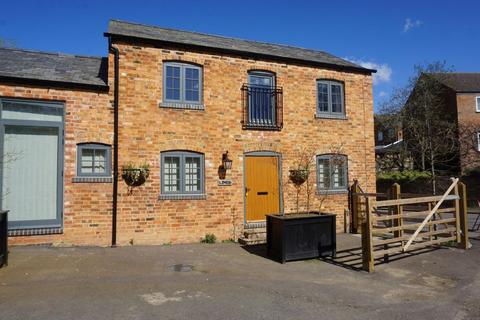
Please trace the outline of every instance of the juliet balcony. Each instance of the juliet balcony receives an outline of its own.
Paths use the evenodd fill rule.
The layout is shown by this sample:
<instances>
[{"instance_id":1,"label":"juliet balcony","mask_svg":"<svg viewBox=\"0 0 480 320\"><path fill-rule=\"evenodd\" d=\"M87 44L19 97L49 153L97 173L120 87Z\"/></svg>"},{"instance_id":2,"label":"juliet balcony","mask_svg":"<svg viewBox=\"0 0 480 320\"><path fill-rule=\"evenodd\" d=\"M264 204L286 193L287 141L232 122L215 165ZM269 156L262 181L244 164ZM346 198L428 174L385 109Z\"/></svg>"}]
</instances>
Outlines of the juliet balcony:
<instances>
[{"instance_id":1,"label":"juliet balcony","mask_svg":"<svg viewBox=\"0 0 480 320\"><path fill-rule=\"evenodd\" d=\"M269 130L278 131L282 129L283 125L283 91L282 87L274 86L267 86L244 84L241 89L242 93L242 125L243 129L258 130Z\"/></svg>"}]
</instances>

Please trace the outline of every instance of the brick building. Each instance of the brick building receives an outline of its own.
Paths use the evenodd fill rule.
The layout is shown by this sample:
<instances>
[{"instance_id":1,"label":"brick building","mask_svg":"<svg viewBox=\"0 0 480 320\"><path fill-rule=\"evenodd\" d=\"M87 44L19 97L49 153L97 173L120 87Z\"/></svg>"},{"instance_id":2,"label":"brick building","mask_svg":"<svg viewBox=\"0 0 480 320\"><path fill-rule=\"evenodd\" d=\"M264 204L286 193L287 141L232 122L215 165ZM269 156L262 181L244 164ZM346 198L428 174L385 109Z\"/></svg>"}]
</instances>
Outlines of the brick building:
<instances>
[{"instance_id":1,"label":"brick building","mask_svg":"<svg viewBox=\"0 0 480 320\"><path fill-rule=\"evenodd\" d=\"M296 211L295 191L289 180L289 170L297 166L301 154L308 153L314 165L310 210L337 213L337 231L343 230L344 209L348 207L347 186L357 178L365 191L375 191L375 167L373 111L371 70L319 51L153 27L112 20L105 35L109 43L109 58L80 57L0 48L0 101L2 106L3 148L2 207L10 210L10 234L12 243L44 243L59 242L76 245L149 244L196 242L207 233L213 233L220 239L239 238L244 229L264 227L265 214ZM123 169L149 166L149 176L143 185L130 187L122 179ZM305 211L306 201L302 196L299 207ZM343 162L332 161L332 154Z\"/></svg>"},{"instance_id":2,"label":"brick building","mask_svg":"<svg viewBox=\"0 0 480 320\"><path fill-rule=\"evenodd\" d=\"M480 73L437 73L423 74L418 81L416 86L406 105L406 108L415 103L416 96L415 93L419 83L424 79L433 79L436 85L432 85L435 95L435 102L438 106L438 117L449 123L454 123L457 129L456 135L457 145L455 153L451 158L453 159L451 167L456 174L466 174L471 170L480 168ZM408 136L404 139L408 140Z\"/></svg>"}]
</instances>

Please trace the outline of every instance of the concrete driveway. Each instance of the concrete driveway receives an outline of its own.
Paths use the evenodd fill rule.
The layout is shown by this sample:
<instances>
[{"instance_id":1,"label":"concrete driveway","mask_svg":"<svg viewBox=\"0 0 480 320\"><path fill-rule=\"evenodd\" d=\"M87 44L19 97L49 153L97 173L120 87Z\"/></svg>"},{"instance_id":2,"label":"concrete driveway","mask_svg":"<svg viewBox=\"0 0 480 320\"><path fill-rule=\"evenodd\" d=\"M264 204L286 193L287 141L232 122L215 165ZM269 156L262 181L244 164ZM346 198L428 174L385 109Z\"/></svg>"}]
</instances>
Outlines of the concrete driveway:
<instances>
[{"instance_id":1,"label":"concrete driveway","mask_svg":"<svg viewBox=\"0 0 480 320\"><path fill-rule=\"evenodd\" d=\"M11 249L10 263L8 267L0 269L0 319L47 319L276 319L480 319L480 240L472 240L473 248L467 251L451 248L442 248L377 266L375 273L369 274L347 266L346 262L358 258L353 248L359 239L349 235L339 235L339 258L335 261L310 260L280 264L262 257L266 248L262 246L247 250L234 243L212 245L202 244L165 246L106 248L15 247Z\"/></svg>"}]
</instances>

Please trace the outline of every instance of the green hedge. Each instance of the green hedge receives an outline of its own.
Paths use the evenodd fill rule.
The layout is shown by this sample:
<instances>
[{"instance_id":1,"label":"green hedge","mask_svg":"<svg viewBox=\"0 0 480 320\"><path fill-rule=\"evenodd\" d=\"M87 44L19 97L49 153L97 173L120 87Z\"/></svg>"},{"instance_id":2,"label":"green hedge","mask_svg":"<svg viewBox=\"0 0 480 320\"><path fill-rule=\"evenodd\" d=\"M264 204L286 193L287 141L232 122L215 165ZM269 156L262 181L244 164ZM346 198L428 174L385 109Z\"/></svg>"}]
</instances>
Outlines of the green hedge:
<instances>
[{"instance_id":1,"label":"green hedge","mask_svg":"<svg viewBox=\"0 0 480 320\"><path fill-rule=\"evenodd\" d=\"M421 179L429 179L431 178L431 174L432 173L423 171L405 170L407 171L399 172L387 172L379 173L377 176L377 181L388 181L400 183L406 183L415 181Z\"/></svg>"}]
</instances>

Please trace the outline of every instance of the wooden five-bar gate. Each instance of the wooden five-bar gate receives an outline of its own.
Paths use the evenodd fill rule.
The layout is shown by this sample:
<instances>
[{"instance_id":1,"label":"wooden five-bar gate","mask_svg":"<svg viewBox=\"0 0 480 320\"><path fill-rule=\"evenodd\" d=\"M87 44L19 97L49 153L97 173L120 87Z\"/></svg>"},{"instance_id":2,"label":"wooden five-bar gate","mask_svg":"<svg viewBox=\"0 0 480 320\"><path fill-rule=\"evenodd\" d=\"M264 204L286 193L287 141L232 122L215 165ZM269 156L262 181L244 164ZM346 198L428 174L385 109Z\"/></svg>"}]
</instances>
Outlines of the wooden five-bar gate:
<instances>
[{"instance_id":1,"label":"wooden five-bar gate","mask_svg":"<svg viewBox=\"0 0 480 320\"><path fill-rule=\"evenodd\" d=\"M461 248L467 249L468 243L467 209L466 186L456 178L452 179L452 183L443 195L412 197L407 194L400 194L400 185L394 184L388 194L368 193L363 192L356 181L351 187L350 200L350 206L352 214L352 231L362 233L362 251L363 269L369 272L374 270L375 260L383 259L387 263L389 256L408 252L419 249L441 244L459 244Z\"/></svg>"}]
</instances>

